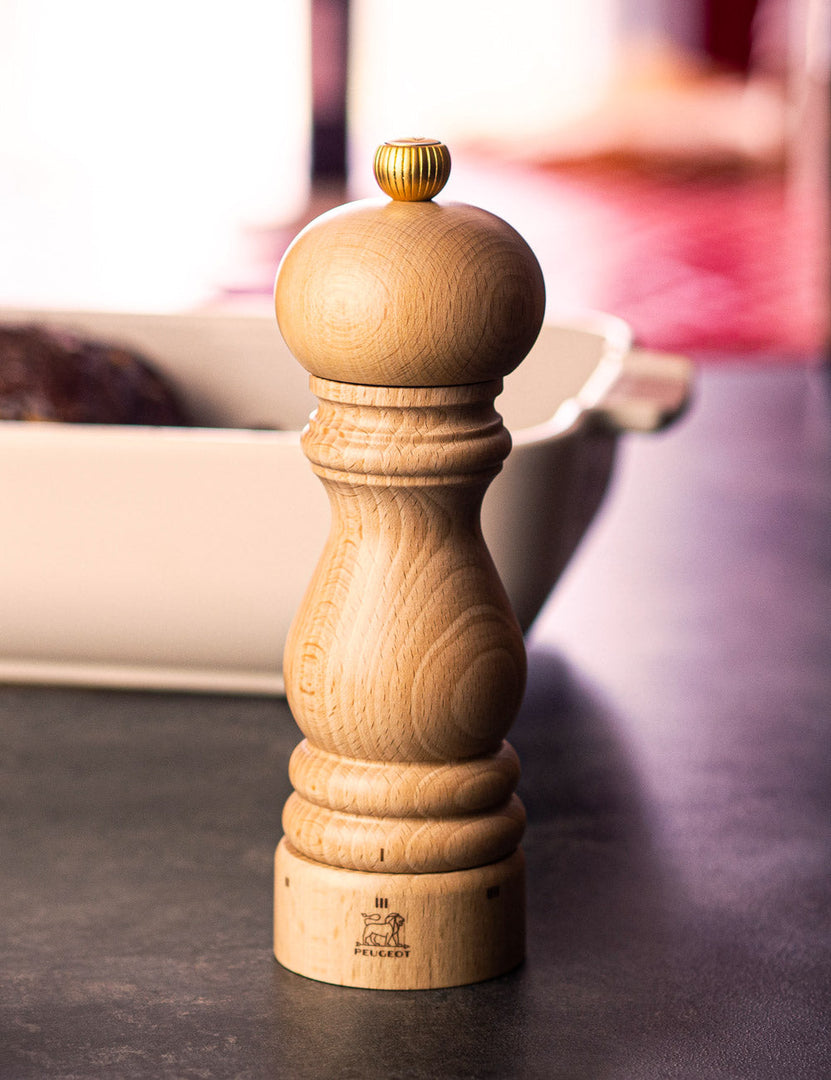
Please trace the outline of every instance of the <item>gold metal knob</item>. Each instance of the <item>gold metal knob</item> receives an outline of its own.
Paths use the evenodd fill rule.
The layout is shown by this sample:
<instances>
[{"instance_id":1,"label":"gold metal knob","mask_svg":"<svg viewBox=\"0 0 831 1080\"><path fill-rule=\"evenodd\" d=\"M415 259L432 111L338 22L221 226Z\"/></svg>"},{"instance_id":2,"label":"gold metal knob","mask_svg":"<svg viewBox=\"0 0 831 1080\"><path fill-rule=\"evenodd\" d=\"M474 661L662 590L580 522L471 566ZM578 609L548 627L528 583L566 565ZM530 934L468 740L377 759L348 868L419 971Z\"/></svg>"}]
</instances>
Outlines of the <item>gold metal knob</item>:
<instances>
[{"instance_id":1,"label":"gold metal knob","mask_svg":"<svg viewBox=\"0 0 831 1080\"><path fill-rule=\"evenodd\" d=\"M451 160L447 146L437 140L422 138L408 138L386 142L377 148L374 163L375 179L383 191L396 201L428 201L439 193L445 185L450 174Z\"/></svg>"}]
</instances>

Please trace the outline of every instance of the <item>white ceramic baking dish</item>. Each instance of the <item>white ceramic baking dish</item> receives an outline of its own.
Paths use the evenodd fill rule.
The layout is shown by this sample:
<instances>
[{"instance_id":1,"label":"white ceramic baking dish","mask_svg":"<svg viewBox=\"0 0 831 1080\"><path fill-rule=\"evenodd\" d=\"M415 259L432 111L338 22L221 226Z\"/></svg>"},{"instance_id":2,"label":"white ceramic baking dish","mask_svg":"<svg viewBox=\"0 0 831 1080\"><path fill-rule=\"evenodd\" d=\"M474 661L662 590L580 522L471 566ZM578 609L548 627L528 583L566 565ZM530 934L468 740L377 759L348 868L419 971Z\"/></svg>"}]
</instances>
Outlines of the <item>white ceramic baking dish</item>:
<instances>
[{"instance_id":1,"label":"white ceramic baking dish","mask_svg":"<svg viewBox=\"0 0 831 1080\"><path fill-rule=\"evenodd\" d=\"M3 502L0 550L0 680L13 681L271 693L282 691L281 656L287 629L323 546L328 526L328 501L300 450L299 432L314 405L305 373L287 352L272 318L212 315L167 316L6 311L0 311L3 321L42 321L143 350L185 396L200 427L182 429L0 422L0 484ZM690 367L683 359L632 350L627 326L615 317L589 315L545 328L527 360L508 380L497 405L514 437L514 450L487 495L482 517L485 535L524 628L530 625L583 534L606 489L619 431L656 429L679 415L689 395Z\"/></svg>"}]
</instances>

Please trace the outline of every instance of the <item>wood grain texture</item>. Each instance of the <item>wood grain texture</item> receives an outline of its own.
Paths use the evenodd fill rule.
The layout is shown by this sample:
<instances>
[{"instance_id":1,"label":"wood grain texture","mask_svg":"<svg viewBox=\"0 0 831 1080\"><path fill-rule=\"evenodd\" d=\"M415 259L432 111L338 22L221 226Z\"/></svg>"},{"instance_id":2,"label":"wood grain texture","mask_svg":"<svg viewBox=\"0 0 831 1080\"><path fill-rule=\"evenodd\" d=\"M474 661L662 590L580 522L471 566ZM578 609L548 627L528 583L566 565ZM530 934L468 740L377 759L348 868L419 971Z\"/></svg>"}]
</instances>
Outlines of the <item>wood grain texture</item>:
<instances>
[{"instance_id":1,"label":"wood grain texture","mask_svg":"<svg viewBox=\"0 0 831 1080\"><path fill-rule=\"evenodd\" d=\"M511 441L492 403L501 381L433 389L359 386L311 378L320 403L303 435L303 448L331 498L332 522L328 542L289 634L284 657L287 698L306 739L294 753L289 771L296 790L285 806L275 891L275 953L283 964L305 975L350 985L411 987L454 984L485 978L514 966L522 958L522 870L516 854L525 826L525 813L514 791L519 775L519 761L504 739L520 705L525 681L525 653L521 632L481 535L480 508L486 488L508 451ZM394 926L369 919L369 946L361 940L366 891L408 895L407 916L399 899L393 912L426 939L415 955L381 947ZM342 926L352 924L358 944L344 938ZM462 889L458 874L473 874Z\"/></svg>"},{"instance_id":2,"label":"wood grain texture","mask_svg":"<svg viewBox=\"0 0 831 1080\"><path fill-rule=\"evenodd\" d=\"M504 376L524 358L538 335L544 313L545 297L541 268L525 242L507 223L484 210L462 204L369 200L334 209L316 220L298 235L283 257L275 289L275 307L281 331L294 356L314 375L342 382L392 386L435 386L480 382Z\"/></svg>"},{"instance_id":3,"label":"wood grain texture","mask_svg":"<svg viewBox=\"0 0 831 1080\"><path fill-rule=\"evenodd\" d=\"M329 867L301 856L284 838L278 847L275 859L275 956L286 968L308 977L340 985L381 989L425 989L473 983L505 973L523 961L525 942L524 858L521 851L488 866L441 874L369 874Z\"/></svg>"},{"instance_id":4,"label":"wood grain texture","mask_svg":"<svg viewBox=\"0 0 831 1080\"><path fill-rule=\"evenodd\" d=\"M413 763L360 761L325 752L304 740L296 748L289 765L289 775L295 791L310 802L352 814L428 817L472 813L499 805L507 800L515 789L520 775L519 759L512 747L504 741L496 753L462 761L443 763Z\"/></svg>"},{"instance_id":5,"label":"wood grain texture","mask_svg":"<svg viewBox=\"0 0 831 1080\"><path fill-rule=\"evenodd\" d=\"M493 385L469 387L379 391L339 386L336 401L323 399L303 437L304 449L327 490L332 508L332 526L327 545L290 631L283 659L287 696L298 725L314 746L353 759L393 762L453 762L496 751L516 716L524 688L525 656L521 632L480 532L479 511L487 485L507 452L510 440L492 404ZM389 407L389 398L411 401L411 409ZM315 391L326 394L328 387L317 381Z\"/></svg>"},{"instance_id":6,"label":"wood grain texture","mask_svg":"<svg viewBox=\"0 0 831 1080\"><path fill-rule=\"evenodd\" d=\"M527 354L541 326L545 295L538 263L522 239L503 221L474 207L423 202L356 203L323 216L301 233L284 257L275 286L275 307L283 336L311 377L319 403L302 437L303 450L328 493L332 518L326 545L288 635L283 662L287 699L305 737L289 767L295 790L283 810L284 833L275 864L275 956L289 968L316 979L356 986L407 988L455 985L497 975L521 961L524 949L523 807L514 793L519 773L516 756L504 740L522 700L527 665L521 630L483 539L480 521L482 498L510 449L510 438L493 404L504 377ZM389 157L396 192L422 197L423 165L404 147L405 160Z\"/></svg>"},{"instance_id":7,"label":"wood grain texture","mask_svg":"<svg viewBox=\"0 0 831 1080\"><path fill-rule=\"evenodd\" d=\"M421 817L363 816L349 814L311 803L295 793L289 798L283 813L284 834L295 848L312 858L327 865L367 871L433 873L483 865L507 856L517 848L525 829L525 812L518 798L512 795L503 805L486 812L448 817Z\"/></svg>"}]
</instances>

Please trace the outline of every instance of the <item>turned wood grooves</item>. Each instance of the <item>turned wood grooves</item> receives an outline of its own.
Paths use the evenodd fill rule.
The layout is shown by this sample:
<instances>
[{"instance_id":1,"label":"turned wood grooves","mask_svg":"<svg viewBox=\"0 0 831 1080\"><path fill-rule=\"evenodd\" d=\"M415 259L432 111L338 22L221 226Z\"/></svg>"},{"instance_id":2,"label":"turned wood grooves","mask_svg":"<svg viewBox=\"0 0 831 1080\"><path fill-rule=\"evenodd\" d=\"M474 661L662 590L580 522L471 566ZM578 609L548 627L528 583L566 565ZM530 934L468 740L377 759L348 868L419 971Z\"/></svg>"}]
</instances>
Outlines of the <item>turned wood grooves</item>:
<instances>
[{"instance_id":1,"label":"turned wood grooves","mask_svg":"<svg viewBox=\"0 0 831 1080\"><path fill-rule=\"evenodd\" d=\"M275 956L290 969L324 981L379 988L447 986L491 977L521 962L524 948L524 863L519 847L526 815L515 793L520 764L505 738L522 701L527 663L521 631L483 539L479 517L483 496L510 449L510 438L493 403L505 377L525 356L541 326L545 294L539 267L523 239L502 220L474 207L425 201L351 204L322 216L297 237L283 259L274 288L280 332L308 372L319 403L302 438L303 449L331 501L330 535L287 638L283 666L288 701L304 739L289 763L294 792L286 803L275 865ZM450 154L432 140L401 140L378 153L375 170L396 198L421 199L446 179Z\"/></svg>"},{"instance_id":2,"label":"turned wood grooves","mask_svg":"<svg viewBox=\"0 0 831 1080\"><path fill-rule=\"evenodd\" d=\"M351 869L414 873L461 869L501 859L518 847L525 815L513 792L518 776L516 756L501 743L515 716L524 689L525 655L520 631L482 538L478 515L485 490L511 445L492 401L500 383L446 388L398 389L357 387L312 379L312 387L322 400L303 437L303 448L329 493L333 518L329 541L288 638L285 673L288 699L297 723L309 741L293 761L291 775L296 791L284 810L283 829L296 850L314 860Z\"/></svg>"}]
</instances>

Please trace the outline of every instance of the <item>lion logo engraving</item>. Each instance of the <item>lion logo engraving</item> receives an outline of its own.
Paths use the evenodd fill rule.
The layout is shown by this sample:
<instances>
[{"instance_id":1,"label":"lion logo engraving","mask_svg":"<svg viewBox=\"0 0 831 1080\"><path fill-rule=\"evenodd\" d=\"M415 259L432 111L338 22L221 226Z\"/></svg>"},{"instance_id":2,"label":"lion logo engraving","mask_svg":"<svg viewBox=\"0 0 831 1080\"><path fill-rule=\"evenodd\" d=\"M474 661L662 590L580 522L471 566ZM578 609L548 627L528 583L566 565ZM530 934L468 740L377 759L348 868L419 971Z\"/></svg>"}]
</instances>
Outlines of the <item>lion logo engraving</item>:
<instances>
[{"instance_id":1,"label":"lion logo engraving","mask_svg":"<svg viewBox=\"0 0 831 1080\"><path fill-rule=\"evenodd\" d=\"M397 912L390 912L383 921L379 912L369 914L363 913L364 927L362 944L366 946L377 946L405 948L398 938L406 920Z\"/></svg>"}]
</instances>

